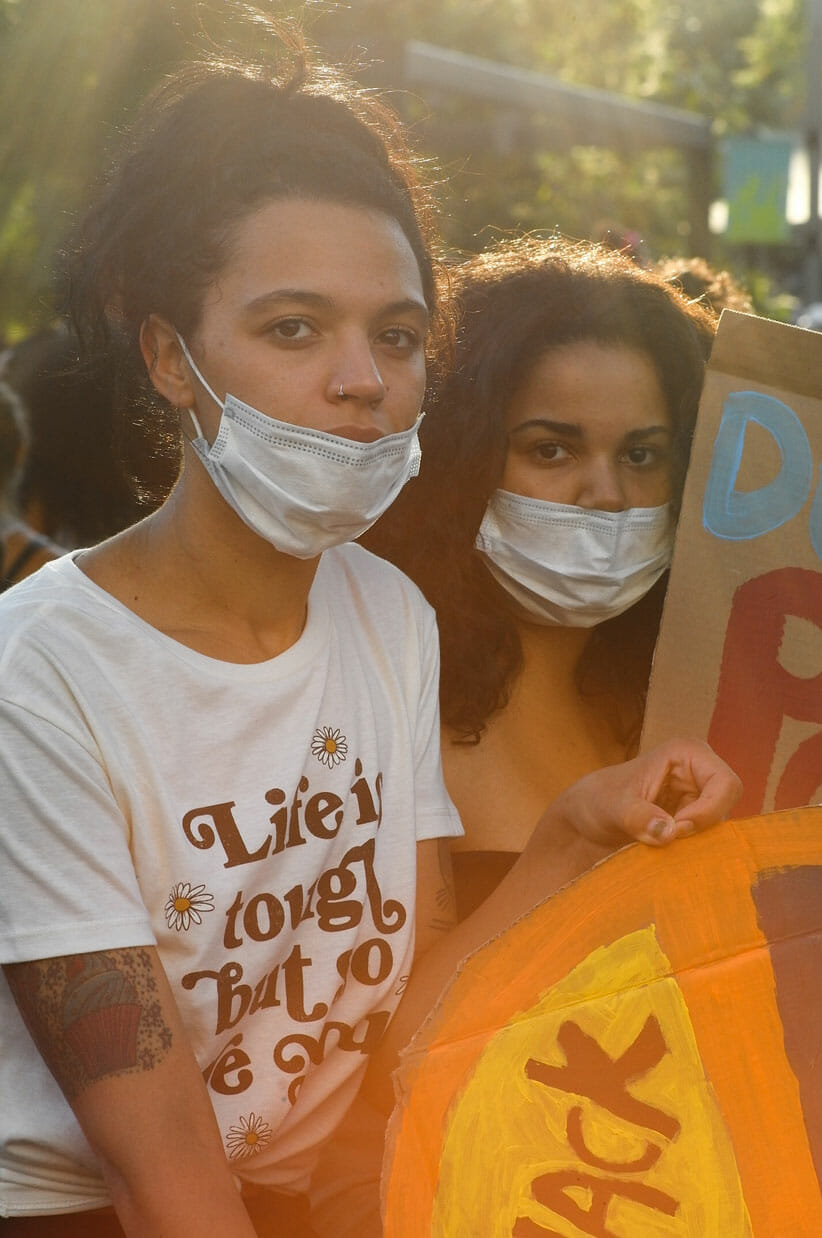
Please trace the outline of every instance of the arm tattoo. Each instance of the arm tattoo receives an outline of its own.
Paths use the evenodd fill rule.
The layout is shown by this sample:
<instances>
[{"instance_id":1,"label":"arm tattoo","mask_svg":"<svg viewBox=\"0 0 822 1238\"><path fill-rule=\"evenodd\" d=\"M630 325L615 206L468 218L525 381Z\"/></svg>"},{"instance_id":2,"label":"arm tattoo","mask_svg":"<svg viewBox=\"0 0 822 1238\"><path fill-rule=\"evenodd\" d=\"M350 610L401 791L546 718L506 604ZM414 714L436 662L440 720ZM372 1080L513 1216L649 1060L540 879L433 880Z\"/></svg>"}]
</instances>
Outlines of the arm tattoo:
<instances>
[{"instance_id":1,"label":"arm tattoo","mask_svg":"<svg viewBox=\"0 0 822 1238\"><path fill-rule=\"evenodd\" d=\"M448 840L441 837L438 841L438 855L440 874L442 884L436 892L435 899L439 914L431 922L431 927L440 932L446 933L452 930L457 923L456 902L450 847Z\"/></svg>"},{"instance_id":2,"label":"arm tattoo","mask_svg":"<svg viewBox=\"0 0 822 1238\"><path fill-rule=\"evenodd\" d=\"M163 1015L149 951L137 947L6 965L3 970L26 1026L43 1058L69 1101L97 1080L118 1075L150 1071L167 1055L173 1037Z\"/></svg>"}]
</instances>

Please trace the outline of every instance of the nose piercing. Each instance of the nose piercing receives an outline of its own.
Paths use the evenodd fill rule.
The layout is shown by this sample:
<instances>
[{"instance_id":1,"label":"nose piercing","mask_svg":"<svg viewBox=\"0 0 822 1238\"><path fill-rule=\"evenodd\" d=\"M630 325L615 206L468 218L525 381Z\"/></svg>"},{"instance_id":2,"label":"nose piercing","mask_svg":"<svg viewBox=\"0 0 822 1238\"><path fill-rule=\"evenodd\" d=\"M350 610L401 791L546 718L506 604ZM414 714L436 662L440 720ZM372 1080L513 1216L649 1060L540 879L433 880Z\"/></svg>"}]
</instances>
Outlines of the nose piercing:
<instances>
[{"instance_id":1,"label":"nose piercing","mask_svg":"<svg viewBox=\"0 0 822 1238\"><path fill-rule=\"evenodd\" d=\"M342 381L339 386L337 394L340 399L346 398L346 394L344 390Z\"/></svg>"}]
</instances>

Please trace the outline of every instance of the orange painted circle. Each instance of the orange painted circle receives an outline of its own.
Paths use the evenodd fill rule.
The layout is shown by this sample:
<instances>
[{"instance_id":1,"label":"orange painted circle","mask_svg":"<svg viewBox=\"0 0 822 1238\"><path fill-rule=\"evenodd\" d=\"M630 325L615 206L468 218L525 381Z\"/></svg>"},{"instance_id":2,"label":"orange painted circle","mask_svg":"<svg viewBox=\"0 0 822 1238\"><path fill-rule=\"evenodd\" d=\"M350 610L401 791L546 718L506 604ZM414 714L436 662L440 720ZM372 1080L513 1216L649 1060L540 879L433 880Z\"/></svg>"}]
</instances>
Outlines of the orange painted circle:
<instances>
[{"instance_id":1,"label":"orange painted circle","mask_svg":"<svg viewBox=\"0 0 822 1238\"><path fill-rule=\"evenodd\" d=\"M633 1238L640 1234L770 1238L822 1234L822 1086L818 1072L822 1054L822 806L732 822L663 851L634 846L622 851L540 906L468 960L434 1015L406 1053L399 1075L402 1098L393 1116L383 1181L386 1238L538 1238L539 1234Z\"/></svg>"}]
</instances>

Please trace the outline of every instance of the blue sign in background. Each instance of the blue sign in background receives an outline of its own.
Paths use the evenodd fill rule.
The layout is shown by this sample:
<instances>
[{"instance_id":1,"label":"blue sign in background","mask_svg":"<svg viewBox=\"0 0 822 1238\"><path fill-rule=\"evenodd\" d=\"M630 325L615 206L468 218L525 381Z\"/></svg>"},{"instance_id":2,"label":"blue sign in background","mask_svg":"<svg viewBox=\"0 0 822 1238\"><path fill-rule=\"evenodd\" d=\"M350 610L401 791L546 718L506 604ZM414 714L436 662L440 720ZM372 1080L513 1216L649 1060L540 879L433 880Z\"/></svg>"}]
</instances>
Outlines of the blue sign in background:
<instances>
[{"instance_id":1,"label":"blue sign in background","mask_svg":"<svg viewBox=\"0 0 822 1238\"><path fill-rule=\"evenodd\" d=\"M728 222L725 239L734 243L779 244L789 239L789 227L786 216L789 167L793 147L790 140L783 138L730 137L723 144L723 194L728 204Z\"/></svg>"}]
</instances>

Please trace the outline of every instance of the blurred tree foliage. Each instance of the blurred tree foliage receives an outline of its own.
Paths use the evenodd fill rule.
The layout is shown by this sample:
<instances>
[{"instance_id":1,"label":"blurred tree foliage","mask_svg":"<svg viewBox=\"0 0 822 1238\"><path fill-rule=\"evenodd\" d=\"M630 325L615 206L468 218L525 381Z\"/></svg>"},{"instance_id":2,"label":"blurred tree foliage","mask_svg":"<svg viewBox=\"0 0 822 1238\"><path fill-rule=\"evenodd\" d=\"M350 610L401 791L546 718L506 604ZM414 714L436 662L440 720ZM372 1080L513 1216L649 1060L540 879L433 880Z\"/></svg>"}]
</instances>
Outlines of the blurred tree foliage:
<instances>
[{"instance_id":1,"label":"blurred tree foliage","mask_svg":"<svg viewBox=\"0 0 822 1238\"><path fill-rule=\"evenodd\" d=\"M762 126L780 130L800 126L804 100L803 1L792 0L577 0L572 6L556 0L396 0L391 6L391 32L395 56L404 39L415 39L548 74L569 84L597 88L698 113L711 119L716 138ZM447 174L443 190L445 238L459 249L476 249L493 231L517 228L556 230L575 236L597 236L609 225L640 234L651 257L689 251L692 222L688 178L694 173L681 151L660 148L619 151L581 141L578 132L566 136L550 117L502 115L493 106L428 91L424 100L406 99L402 110L418 122L424 145L434 153ZM360 47L393 55L381 27L382 0L354 0L344 12L324 13L314 27L337 51Z\"/></svg>"},{"instance_id":2,"label":"blurred tree foliage","mask_svg":"<svg viewBox=\"0 0 822 1238\"><path fill-rule=\"evenodd\" d=\"M362 66L363 80L396 89L394 104L414 126L419 145L438 165L445 239L456 250L477 249L498 231L553 228L577 236L592 235L610 219L641 234L651 255L689 251L688 164L675 149L612 151L561 134L547 117L503 114L484 103L403 86L401 48L410 38L553 75L568 83L596 87L709 115L718 134L747 131L753 124L782 128L799 125L803 100L802 0L575 0L456 0L357 0L299 5L281 0L257 0L258 9L273 15L302 13L310 36L328 56ZM249 52L266 36L260 24L236 22L247 6L227 0L0 0L0 87L4 115L0 128L0 336L14 339L53 317L53 260L122 123L128 119L138 98L179 59L229 37Z\"/></svg>"}]
</instances>

